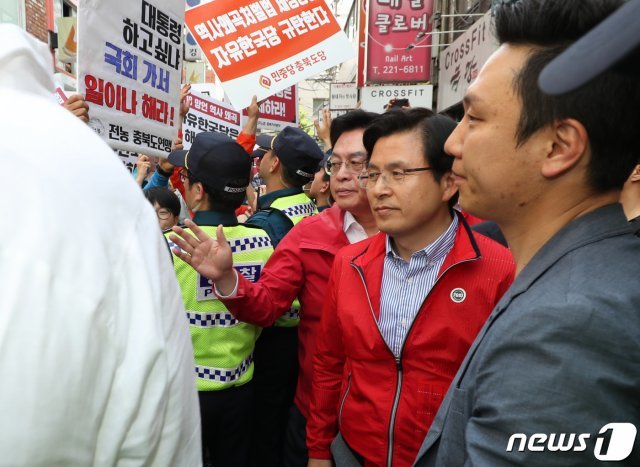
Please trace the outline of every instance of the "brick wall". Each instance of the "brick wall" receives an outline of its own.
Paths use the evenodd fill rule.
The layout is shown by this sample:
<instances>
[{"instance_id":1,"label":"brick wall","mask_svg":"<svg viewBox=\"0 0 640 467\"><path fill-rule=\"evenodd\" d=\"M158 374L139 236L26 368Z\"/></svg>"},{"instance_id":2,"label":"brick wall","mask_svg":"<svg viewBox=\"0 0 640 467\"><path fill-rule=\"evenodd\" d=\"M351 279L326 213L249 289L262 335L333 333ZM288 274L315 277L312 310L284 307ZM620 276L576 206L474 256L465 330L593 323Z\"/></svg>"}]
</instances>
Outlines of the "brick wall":
<instances>
[{"instance_id":1,"label":"brick wall","mask_svg":"<svg viewBox=\"0 0 640 467\"><path fill-rule=\"evenodd\" d=\"M26 30L42 41L46 43L48 42L47 11L46 10L46 0L25 0L26 20Z\"/></svg>"}]
</instances>

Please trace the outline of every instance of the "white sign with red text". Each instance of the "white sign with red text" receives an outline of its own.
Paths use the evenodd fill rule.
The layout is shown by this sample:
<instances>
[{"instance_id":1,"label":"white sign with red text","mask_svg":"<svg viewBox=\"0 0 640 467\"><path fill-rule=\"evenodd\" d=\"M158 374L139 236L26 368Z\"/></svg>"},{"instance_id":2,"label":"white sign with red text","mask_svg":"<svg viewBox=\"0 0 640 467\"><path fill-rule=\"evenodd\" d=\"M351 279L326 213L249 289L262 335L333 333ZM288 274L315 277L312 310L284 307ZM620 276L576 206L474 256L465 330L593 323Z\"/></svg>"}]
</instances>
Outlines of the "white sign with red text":
<instances>
[{"instance_id":1,"label":"white sign with red text","mask_svg":"<svg viewBox=\"0 0 640 467\"><path fill-rule=\"evenodd\" d=\"M260 116L258 122L258 129L260 133L276 133L288 126L297 126L299 122L298 107L298 93L297 84L278 92L264 100L259 104ZM243 125L246 120L246 108L243 112Z\"/></svg>"},{"instance_id":2,"label":"white sign with red text","mask_svg":"<svg viewBox=\"0 0 640 467\"><path fill-rule=\"evenodd\" d=\"M90 125L112 148L164 157L170 153L172 141L178 134L183 38L184 0L109 0L82 0L78 12L78 89L89 106Z\"/></svg>"},{"instance_id":3,"label":"white sign with red text","mask_svg":"<svg viewBox=\"0 0 640 467\"><path fill-rule=\"evenodd\" d=\"M187 97L190 108L184 119L182 128L183 134L183 143L185 150L190 148L197 134L207 131L214 131L225 133L235 140L241 130L241 126L240 113L227 104L217 100L209 96L192 91Z\"/></svg>"},{"instance_id":4,"label":"white sign with red text","mask_svg":"<svg viewBox=\"0 0 640 467\"><path fill-rule=\"evenodd\" d=\"M231 1L215 1L188 9L185 15L186 24L221 82L227 95L234 106L240 109L248 107L254 94L260 100L353 57L355 53L353 46L337 22L325 0L235 0Z\"/></svg>"}]
</instances>

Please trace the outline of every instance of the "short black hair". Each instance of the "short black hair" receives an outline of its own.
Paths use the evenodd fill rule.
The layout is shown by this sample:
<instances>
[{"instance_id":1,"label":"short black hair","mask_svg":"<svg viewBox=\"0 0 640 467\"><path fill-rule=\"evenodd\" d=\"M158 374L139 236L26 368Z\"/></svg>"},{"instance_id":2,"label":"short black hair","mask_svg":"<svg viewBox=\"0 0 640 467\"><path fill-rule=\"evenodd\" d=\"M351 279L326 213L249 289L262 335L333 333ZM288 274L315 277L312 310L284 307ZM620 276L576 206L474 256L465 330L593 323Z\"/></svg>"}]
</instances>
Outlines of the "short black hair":
<instances>
[{"instance_id":1,"label":"short black hair","mask_svg":"<svg viewBox=\"0 0 640 467\"><path fill-rule=\"evenodd\" d=\"M379 116L379 114L358 109L350 111L332 120L330 130L330 139L333 148L342 133L358 129L364 129Z\"/></svg>"},{"instance_id":2,"label":"short black hair","mask_svg":"<svg viewBox=\"0 0 640 467\"><path fill-rule=\"evenodd\" d=\"M444 144L456 126L456 122L450 118L443 115L436 114L431 110L424 108L413 108L398 112L391 112L382 115L366 129L363 138L364 145L370 157L376 143L380 138L399 133L403 133L416 130L421 136L424 160L432 169L435 178L439 181L446 173L450 171L453 163L453 158L444 152Z\"/></svg>"},{"instance_id":3,"label":"short black hair","mask_svg":"<svg viewBox=\"0 0 640 467\"><path fill-rule=\"evenodd\" d=\"M180 213L181 207L179 199L176 194L166 187L157 187L148 188L142 192L152 205L156 203L162 208L168 209L175 217L178 217Z\"/></svg>"},{"instance_id":4,"label":"short black hair","mask_svg":"<svg viewBox=\"0 0 640 467\"><path fill-rule=\"evenodd\" d=\"M516 135L518 145L524 144L534 133L560 119L573 118L580 122L587 130L591 152L588 173L590 187L596 192L605 192L621 188L638 157L637 140L637 114L640 103L640 83L637 78L620 72L616 69L609 70L573 91L559 96L549 96L542 93L537 84L539 74L546 65L580 37L608 16L623 4L623 0L521 0L513 3L498 5L494 11L497 37L500 43L531 46L533 50L514 80L514 90L521 100L522 108Z\"/></svg>"},{"instance_id":5,"label":"short black hair","mask_svg":"<svg viewBox=\"0 0 640 467\"><path fill-rule=\"evenodd\" d=\"M187 175L190 185L198 182L202 184L204 190L208 197L209 210L223 212L233 212L243 204L246 195L246 191L238 192L227 192L222 189L219 189L208 186L198 179L187 169ZM250 181L249 172L246 177L226 181L227 186L235 187L248 186Z\"/></svg>"},{"instance_id":6,"label":"short black hair","mask_svg":"<svg viewBox=\"0 0 640 467\"><path fill-rule=\"evenodd\" d=\"M413 131L418 131L421 137L424 161L432 168L431 172L437 182L452 169L453 158L444 152L444 145L447 139L456 127L456 122L447 116L436 114L427 108L413 108L396 112L387 112L374 121L365 131L363 138L364 145L370 158L377 141L381 138L395 134ZM449 202L450 206L455 205L458 197L457 193Z\"/></svg>"}]
</instances>

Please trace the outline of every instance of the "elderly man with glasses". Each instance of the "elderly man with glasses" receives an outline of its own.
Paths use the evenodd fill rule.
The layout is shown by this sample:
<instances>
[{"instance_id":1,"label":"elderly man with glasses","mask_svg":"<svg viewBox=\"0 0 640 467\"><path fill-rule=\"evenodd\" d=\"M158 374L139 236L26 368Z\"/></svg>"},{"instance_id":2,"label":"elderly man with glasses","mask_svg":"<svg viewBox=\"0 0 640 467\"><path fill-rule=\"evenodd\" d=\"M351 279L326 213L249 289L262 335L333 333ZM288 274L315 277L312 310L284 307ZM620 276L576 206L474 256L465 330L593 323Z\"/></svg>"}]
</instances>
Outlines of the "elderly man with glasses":
<instances>
[{"instance_id":1,"label":"elderly man with glasses","mask_svg":"<svg viewBox=\"0 0 640 467\"><path fill-rule=\"evenodd\" d=\"M309 414L309 403L313 358L323 304L326 297L326 286L335 255L342 247L362 240L378 232L365 192L358 184L358 177L365 165L367 156L362 137L366 128L378 115L358 110L334 119L331 124L330 134L333 151L327 169L331 179L331 189L335 204L318 215L307 217L294 226L280 243L255 284L234 273L226 239L221 236L214 240L187 221L197 237L184 234L181 229L173 229L184 238L172 237L182 248L181 257L215 283L217 295L236 318L262 326L270 326L290 309L292 301L298 296L301 306L298 334L298 358L300 367L294 401L290 411L282 461L277 466L307 466L307 459L305 422ZM264 466L275 464L263 462Z\"/></svg>"},{"instance_id":2,"label":"elderly man with glasses","mask_svg":"<svg viewBox=\"0 0 640 467\"><path fill-rule=\"evenodd\" d=\"M444 153L444 142L455 127L455 122L423 108L384 114L364 132L364 143L370 158L359 179L366 192L377 225L381 232L368 240L344 248L336 257L328 286L314 361L312 394L307 432L311 466L330 466L331 450L338 465L346 461L367 465L410 466L448 387L468 349L493 307L512 282L514 263L508 250L483 236L473 234L460 213L452 210L458 196L451 172L452 159Z\"/></svg>"}]
</instances>

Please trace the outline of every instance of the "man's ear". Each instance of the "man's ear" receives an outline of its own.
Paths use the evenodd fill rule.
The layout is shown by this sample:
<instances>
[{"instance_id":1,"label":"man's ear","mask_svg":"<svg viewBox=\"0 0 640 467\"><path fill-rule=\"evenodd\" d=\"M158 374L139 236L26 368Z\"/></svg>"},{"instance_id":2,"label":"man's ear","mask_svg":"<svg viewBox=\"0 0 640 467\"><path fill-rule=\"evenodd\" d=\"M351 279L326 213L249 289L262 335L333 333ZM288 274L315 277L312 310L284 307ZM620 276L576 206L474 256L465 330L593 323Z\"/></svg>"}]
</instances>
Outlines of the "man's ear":
<instances>
[{"instance_id":1,"label":"man's ear","mask_svg":"<svg viewBox=\"0 0 640 467\"><path fill-rule=\"evenodd\" d=\"M640 182L640 164L639 164L635 166L631 174L630 179L633 182Z\"/></svg>"},{"instance_id":2,"label":"man's ear","mask_svg":"<svg viewBox=\"0 0 640 467\"><path fill-rule=\"evenodd\" d=\"M320 193L324 194L328 192L330 188L330 183L328 180L327 182L323 182L321 187L319 191L320 191Z\"/></svg>"},{"instance_id":3,"label":"man's ear","mask_svg":"<svg viewBox=\"0 0 640 467\"><path fill-rule=\"evenodd\" d=\"M442 190L442 201L447 202L457 193L458 189L454 182L453 173L450 171L443 175L439 182Z\"/></svg>"},{"instance_id":4,"label":"man's ear","mask_svg":"<svg viewBox=\"0 0 640 467\"><path fill-rule=\"evenodd\" d=\"M193 194L195 201L199 202L203 199L204 195L204 188L202 183L200 182L195 182L192 186Z\"/></svg>"},{"instance_id":5,"label":"man's ear","mask_svg":"<svg viewBox=\"0 0 640 467\"><path fill-rule=\"evenodd\" d=\"M272 159L269 168L270 173L274 173L277 172L281 164L280 159L272 153Z\"/></svg>"},{"instance_id":6,"label":"man's ear","mask_svg":"<svg viewBox=\"0 0 640 467\"><path fill-rule=\"evenodd\" d=\"M551 140L548 151L541 168L543 177L554 178L567 172L589 157L589 144L587 132L584 126L579 121L569 118L556 121L549 131Z\"/></svg>"}]
</instances>

